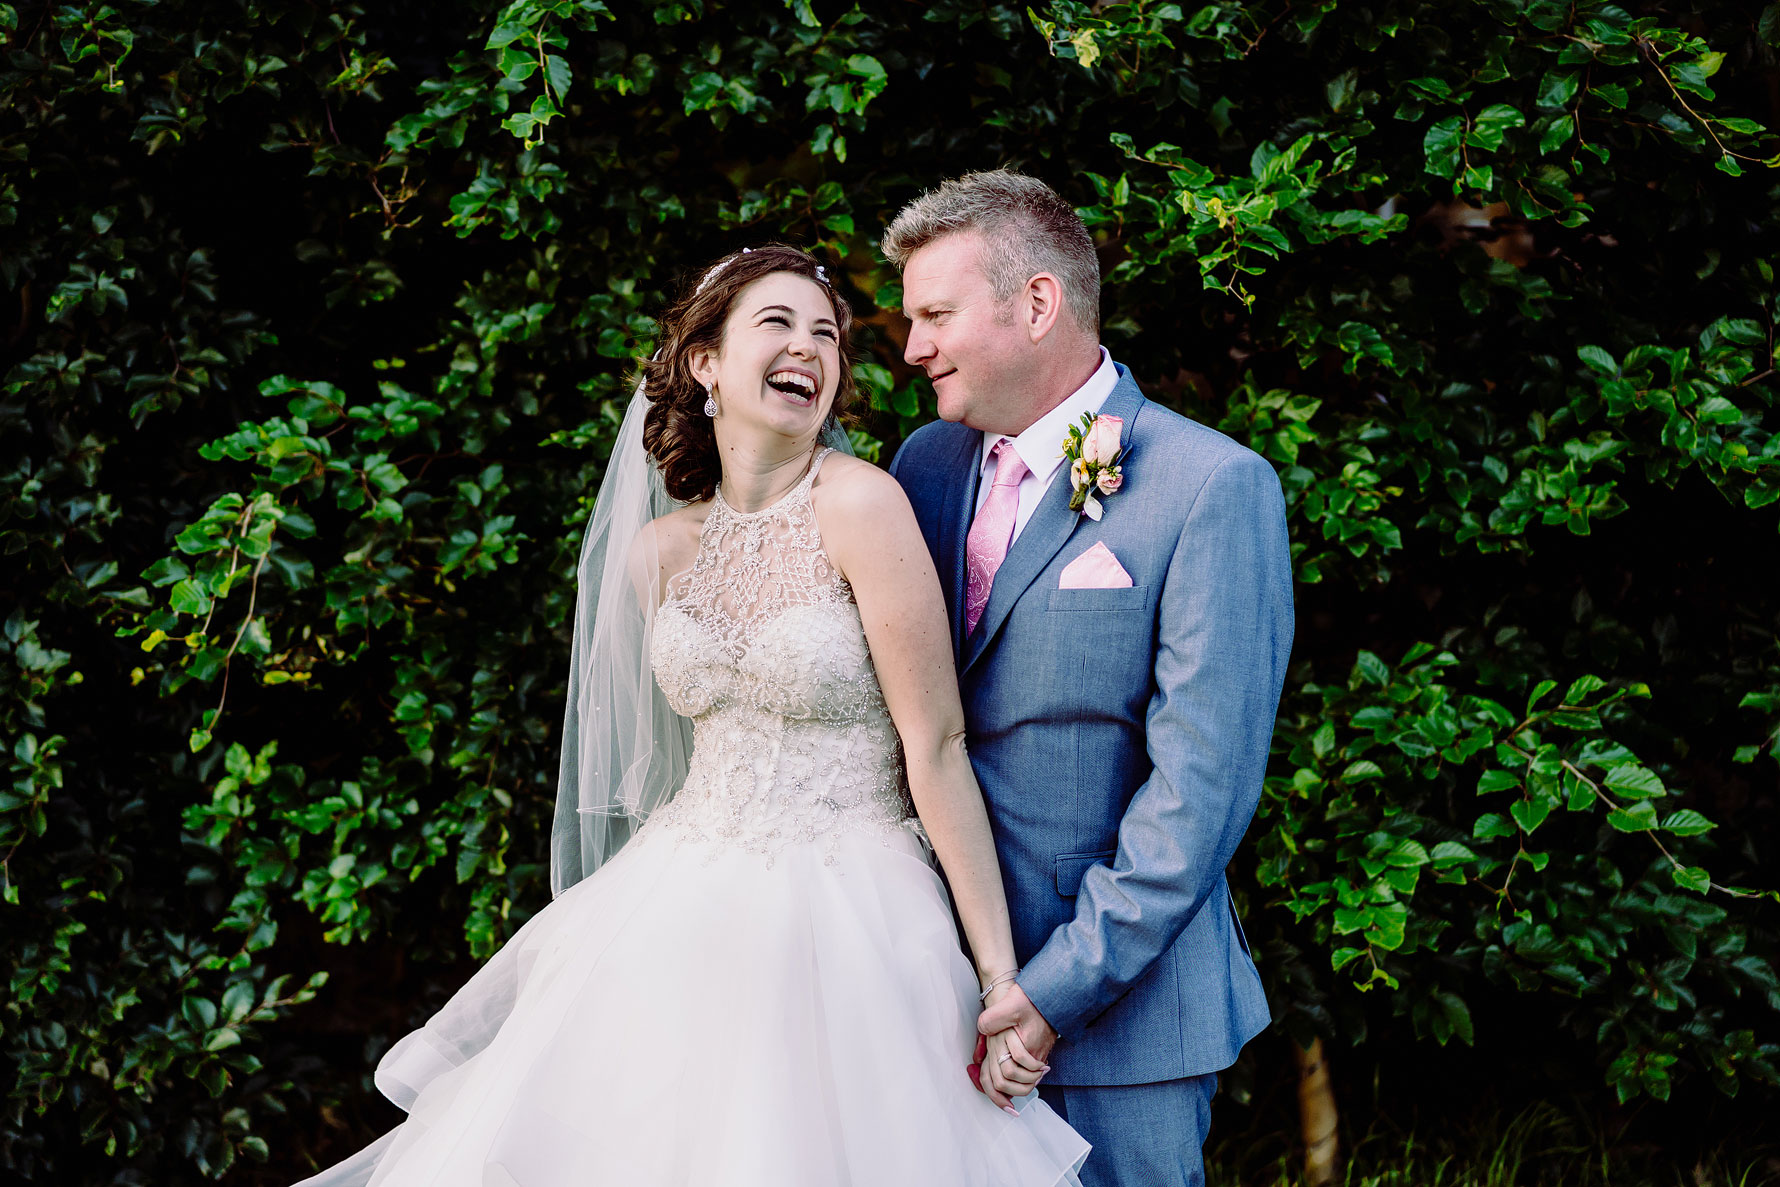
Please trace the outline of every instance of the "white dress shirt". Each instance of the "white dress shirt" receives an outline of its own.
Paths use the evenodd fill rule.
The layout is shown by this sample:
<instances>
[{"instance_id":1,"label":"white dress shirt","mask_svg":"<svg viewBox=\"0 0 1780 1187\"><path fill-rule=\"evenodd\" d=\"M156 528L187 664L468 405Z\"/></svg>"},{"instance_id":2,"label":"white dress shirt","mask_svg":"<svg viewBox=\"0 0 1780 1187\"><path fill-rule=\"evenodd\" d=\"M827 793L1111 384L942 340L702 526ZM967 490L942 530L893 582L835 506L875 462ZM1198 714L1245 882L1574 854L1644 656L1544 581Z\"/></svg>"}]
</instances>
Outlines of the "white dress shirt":
<instances>
[{"instance_id":1,"label":"white dress shirt","mask_svg":"<svg viewBox=\"0 0 1780 1187\"><path fill-rule=\"evenodd\" d=\"M1044 496L1064 459L1063 445L1071 425L1079 425L1084 414L1096 415L1117 382L1117 370L1103 345L1100 349L1100 365L1083 386L1017 436L1007 439L1028 470L1018 487L1018 507L1010 545L1016 540ZM981 478L975 508L979 512L992 487L995 465L990 451L1006 434L984 432Z\"/></svg>"}]
</instances>

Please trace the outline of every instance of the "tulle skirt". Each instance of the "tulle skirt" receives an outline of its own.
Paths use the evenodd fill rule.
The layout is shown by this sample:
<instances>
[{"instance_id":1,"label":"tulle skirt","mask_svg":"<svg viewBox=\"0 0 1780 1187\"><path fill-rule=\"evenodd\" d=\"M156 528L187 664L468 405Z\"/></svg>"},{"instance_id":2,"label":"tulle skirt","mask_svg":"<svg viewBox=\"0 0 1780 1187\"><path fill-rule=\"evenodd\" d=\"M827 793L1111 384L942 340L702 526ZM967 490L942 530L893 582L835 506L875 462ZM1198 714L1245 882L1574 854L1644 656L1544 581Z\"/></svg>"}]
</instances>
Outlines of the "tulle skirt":
<instances>
[{"instance_id":1,"label":"tulle skirt","mask_svg":"<svg viewBox=\"0 0 1780 1187\"><path fill-rule=\"evenodd\" d=\"M647 829L612 861L540 912L422 1028L398 1041L376 1069L376 1086L410 1114L402 1125L351 1159L305 1181L298 1187L635 1187L1050 1186L1073 1183L1089 1146L1033 1093L1015 1118L999 1110L971 1086L965 1071L975 1040L976 980L961 952L945 890L913 834L855 834L763 855Z\"/></svg>"}]
</instances>

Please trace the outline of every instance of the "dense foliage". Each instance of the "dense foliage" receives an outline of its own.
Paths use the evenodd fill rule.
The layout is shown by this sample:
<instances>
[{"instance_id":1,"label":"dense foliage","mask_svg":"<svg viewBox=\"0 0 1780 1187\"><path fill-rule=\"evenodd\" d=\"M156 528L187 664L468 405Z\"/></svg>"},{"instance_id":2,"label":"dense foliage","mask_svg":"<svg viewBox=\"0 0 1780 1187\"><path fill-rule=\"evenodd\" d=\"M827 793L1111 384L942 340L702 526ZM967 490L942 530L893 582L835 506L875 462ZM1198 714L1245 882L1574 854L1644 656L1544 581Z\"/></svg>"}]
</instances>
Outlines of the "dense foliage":
<instances>
[{"instance_id":1,"label":"dense foliage","mask_svg":"<svg viewBox=\"0 0 1780 1187\"><path fill-rule=\"evenodd\" d=\"M1409 1039L1536 1043L1594 1060L1585 1077L1618 1099L1761 1091L1780 1079L1772 906L1780 745L1780 612L1769 573L1780 515L1780 383L1774 371L1780 5L1503 0L1098 5L496 2L122 1L0 6L0 276L10 301L0 396L0 707L9 773L0 798L6 1088L0 1168L33 1181L148 1183L227 1174L271 1183L343 1153L392 1119L367 1108L369 1065L541 903L576 545L650 321L688 269L737 244L789 237L839 261L864 316L862 451L887 450L931 413L931 391L899 361L898 287L872 246L890 211L946 174L1008 163L1048 179L1076 202L1105 251L1107 344L1155 397L1234 435L1276 462L1287 491L1300 589L1298 641L1263 809L1234 871L1281 1026L1380 1067Z\"/></svg>"}]
</instances>

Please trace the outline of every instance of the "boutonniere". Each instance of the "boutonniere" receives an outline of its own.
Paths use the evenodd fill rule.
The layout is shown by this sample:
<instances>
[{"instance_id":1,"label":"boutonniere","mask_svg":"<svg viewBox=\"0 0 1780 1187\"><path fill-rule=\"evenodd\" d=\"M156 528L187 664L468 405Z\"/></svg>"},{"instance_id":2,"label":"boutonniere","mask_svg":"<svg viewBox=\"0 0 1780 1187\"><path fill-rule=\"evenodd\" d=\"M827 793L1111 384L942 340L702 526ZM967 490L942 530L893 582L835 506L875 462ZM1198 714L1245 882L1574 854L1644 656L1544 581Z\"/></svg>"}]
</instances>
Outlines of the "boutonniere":
<instances>
[{"instance_id":1,"label":"boutonniere","mask_svg":"<svg viewBox=\"0 0 1780 1187\"><path fill-rule=\"evenodd\" d=\"M1081 426L1071 426L1063 445L1063 455L1070 464L1070 475L1074 492L1068 507L1097 521L1102 518L1102 505L1096 495L1111 496L1121 488L1122 480L1120 437L1123 423L1121 417L1106 415L1095 416L1084 414Z\"/></svg>"}]
</instances>

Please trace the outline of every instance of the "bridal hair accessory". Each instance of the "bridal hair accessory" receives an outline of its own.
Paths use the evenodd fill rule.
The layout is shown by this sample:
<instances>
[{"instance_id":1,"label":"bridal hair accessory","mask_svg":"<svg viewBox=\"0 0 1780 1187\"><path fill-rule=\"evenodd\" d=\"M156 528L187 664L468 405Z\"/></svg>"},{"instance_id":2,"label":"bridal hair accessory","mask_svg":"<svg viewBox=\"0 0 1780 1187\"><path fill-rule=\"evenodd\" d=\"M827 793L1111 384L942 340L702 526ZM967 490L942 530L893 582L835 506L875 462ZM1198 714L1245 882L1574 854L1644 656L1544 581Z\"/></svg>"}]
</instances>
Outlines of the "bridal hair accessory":
<instances>
[{"instance_id":1,"label":"bridal hair accessory","mask_svg":"<svg viewBox=\"0 0 1780 1187\"><path fill-rule=\"evenodd\" d=\"M1123 422L1118 416L1084 414L1081 426L1071 425L1062 446L1063 455L1070 463L1070 476L1074 492L1069 505L1070 510L1078 511L1095 521L1101 520L1103 508L1097 495L1108 497L1118 492L1123 481L1121 462L1125 453L1119 445Z\"/></svg>"},{"instance_id":2,"label":"bridal hair accessory","mask_svg":"<svg viewBox=\"0 0 1780 1187\"><path fill-rule=\"evenodd\" d=\"M753 252L753 247L742 247L740 251L719 261L710 267L695 289L695 294L703 292L712 283L716 276L737 259ZM817 264L814 269L817 279L826 287L832 288L833 284L824 265ZM713 410L706 415L716 415Z\"/></svg>"},{"instance_id":3,"label":"bridal hair accessory","mask_svg":"<svg viewBox=\"0 0 1780 1187\"><path fill-rule=\"evenodd\" d=\"M695 294L702 292L708 287L719 273L742 255L750 254L754 250L750 247L743 247L738 253L724 258L709 268L704 276L694 290Z\"/></svg>"},{"instance_id":4,"label":"bridal hair accessory","mask_svg":"<svg viewBox=\"0 0 1780 1187\"><path fill-rule=\"evenodd\" d=\"M706 385L707 398L703 406L703 413L708 417L714 418L718 413L718 406L715 398L713 385Z\"/></svg>"}]
</instances>

